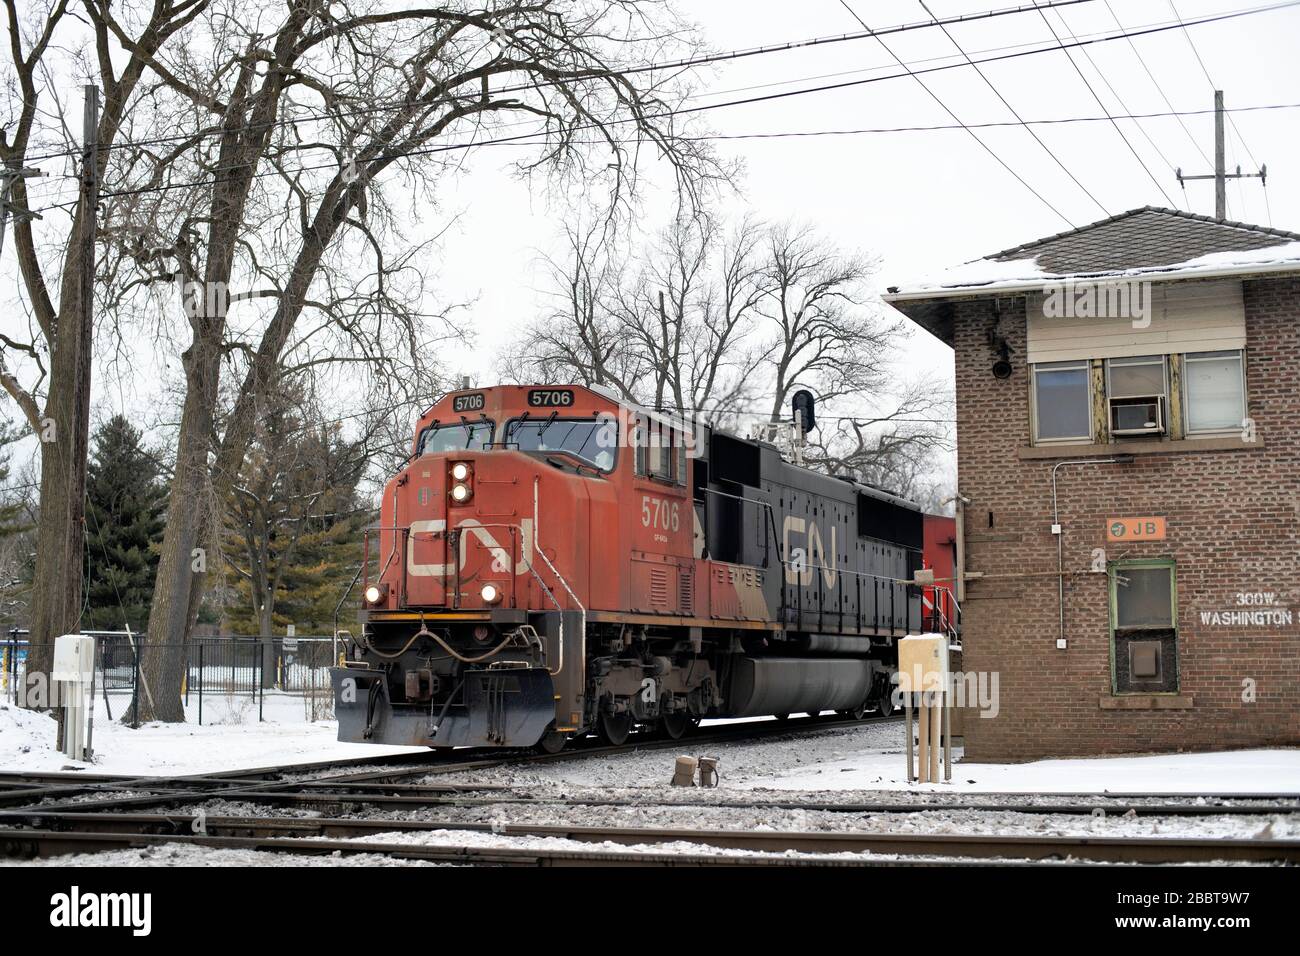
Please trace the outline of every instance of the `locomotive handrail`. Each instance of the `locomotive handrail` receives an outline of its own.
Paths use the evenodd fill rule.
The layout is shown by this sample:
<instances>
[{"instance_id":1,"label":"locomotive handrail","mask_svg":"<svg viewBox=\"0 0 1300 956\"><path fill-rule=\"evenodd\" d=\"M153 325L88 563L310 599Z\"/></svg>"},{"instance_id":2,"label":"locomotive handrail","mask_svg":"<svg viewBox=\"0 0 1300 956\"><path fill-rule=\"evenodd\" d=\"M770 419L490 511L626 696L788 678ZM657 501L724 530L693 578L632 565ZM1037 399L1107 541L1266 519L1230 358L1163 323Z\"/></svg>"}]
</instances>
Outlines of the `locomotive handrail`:
<instances>
[{"instance_id":1,"label":"locomotive handrail","mask_svg":"<svg viewBox=\"0 0 1300 956\"><path fill-rule=\"evenodd\" d=\"M758 505L766 508L769 520L768 524L772 533L772 541L776 548L779 561L783 560L781 552L781 543L776 531L773 507L770 502L705 487L703 491L707 494L712 494ZM765 535L765 544L764 568L768 564L770 548Z\"/></svg>"},{"instance_id":2,"label":"locomotive handrail","mask_svg":"<svg viewBox=\"0 0 1300 956\"><path fill-rule=\"evenodd\" d=\"M541 547L537 539L537 519L535 516L532 546L532 553L541 559L558 581L581 614L585 630L585 608L567 581L554 565ZM448 528L412 532L409 527L388 527L378 526L365 529L367 537L371 531L401 533L410 541L424 537L430 540L443 538L449 541L465 530L461 528ZM528 561L528 570L557 611L564 610L551 589L537 571L533 560ZM511 531L511 558L513 562L516 532L523 539L523 530L520 525L506 522L493 522L473 526L481 529L502 528ZM557 637L560 661L554 670L547 669L552 676L558 675L564 668L564 652L563 617L561 617ZM451 554L455 557L457 577L460 572L459 548L453 547ZM391 561L391 556L379 573L381 579ZM514 583L512 579L512 605L516 605Z\"/></svg>"}]
</instances>

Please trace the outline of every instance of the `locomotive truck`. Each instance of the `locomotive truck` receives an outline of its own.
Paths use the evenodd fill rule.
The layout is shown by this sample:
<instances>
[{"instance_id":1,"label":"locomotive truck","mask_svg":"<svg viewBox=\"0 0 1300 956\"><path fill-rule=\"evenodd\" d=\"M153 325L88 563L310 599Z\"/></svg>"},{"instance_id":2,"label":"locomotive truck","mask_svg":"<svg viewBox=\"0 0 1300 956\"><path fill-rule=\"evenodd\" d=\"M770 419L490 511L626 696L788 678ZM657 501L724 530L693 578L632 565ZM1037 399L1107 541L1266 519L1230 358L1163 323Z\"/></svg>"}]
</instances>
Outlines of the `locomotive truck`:
<instances>
[{"instance_id":1,"label":"locomotive truck","mask_svg":"<svg viewBox=\"0 0 1300 956\"><path fill-rule=\"evenodd\" d=\"M419 418L409 459L385 485L378 524L367 531L359 631L332 675L340 741L432 746L535 746L554 752L571 738L593 732L615 746L635 731L678 737L702 719L838 711L845 714L890 713L896 639L922 627L921 592L913 582L922 562L923 514L916 505L877 488L796 465L772 443L744 438L616 399L598 389L567 385L492 387L451 391Z\"/></svg>"}]
</instances>

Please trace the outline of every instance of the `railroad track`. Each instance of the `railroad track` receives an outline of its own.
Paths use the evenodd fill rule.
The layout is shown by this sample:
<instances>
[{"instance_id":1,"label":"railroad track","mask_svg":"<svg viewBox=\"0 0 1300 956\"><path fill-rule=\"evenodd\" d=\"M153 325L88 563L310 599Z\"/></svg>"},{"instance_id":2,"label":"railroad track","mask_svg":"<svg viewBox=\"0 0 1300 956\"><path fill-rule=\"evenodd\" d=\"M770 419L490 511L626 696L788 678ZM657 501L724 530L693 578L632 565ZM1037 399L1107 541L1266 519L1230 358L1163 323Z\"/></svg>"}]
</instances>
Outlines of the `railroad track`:
<instances>
[{"instance_id":1,"label":"railroad track","mask_svg":"<svg viewBox=\"0 0 1300 956\"><path fill-rule=\"evenodd\" d=\"M445 755L421 752L393 757L367 757L270 767L211 774L171 777L108 777L91 781L79 779L49 781L50 774L38 774L40 785L0 789L0 807L21 807L106 793L104 799L84 799L73 807L125 809L200 801L217 795L242 798L242 794L291 789L299 780L285 780L303 774L345 767L349 772L322 775L313 779L338 783L359 783L446 774L511 765L549 763L654 750L669 749L857 727L873 723L900 723L901 717L855 720L805 717L781 721L776 720L720 725L690 734L680 740L636 739L620 747L610 747L588 737L555 754L485 748L468 749ZM21 782L27 774L0 775L0 781ZM113 797L126 790L140 791L139 796Z\"/></svg>"},{"instance_id":2,"label":"railroad track","mask_svg":"<svg viewBox=\"0 0 1300 956\"><path fill-rule=\"evenodd\" d=\"M459 751L450 756L424 754L326 761L193 776L147 778L53 774L0 774L0 831L0 856L27 858L174 843L282 854L373 854L443 863L544 866L615 865L866 865L984 860L1153 863L1221 861L1300 863L1300 841L1277 840L1008 836L847 832L793 832L489 823L454 820L349 817L360 809L399 810L501 806L636 807L801 810L871 815L933 811L1125 816L1268 815L1300 812L1296 795L1219 794L1193 802L1184 795L1133 795L1142 798L1166 798L1160 803L1143 803L1111 794L1063 795L1065 803L900 800L810 803L772 799L727 800L677 799L521 795L512 787L438 781L442 774L509 765L553 762L648 750L672 749L862 726L862 721L807 719L717 726L682 740L641 740L617 749L586 741L556 755L493 751ZM312 816L225 816L180 808L222 800L314 812ZM483 833L525 840L517 845L484 846ZM664 844L688 844L700 852L664 852ZM384 833L407 836L402 843L375 840Z\"/></svg>"},{"instance_id":3,"label":"railroad track","mask_svg":"<svg viewBox=\"0 0 1300 956\"><path fill-rule=\"evenodd\" d=\"M399 859L507 865L667 865L684 866L861 865L942 859L1047 862L1160 864L1216 861L1283 864L1300 864L1300 841L1205 838L812 832L510 824L432 821L176 815L66 814L45 816L36 829L0 826L0 855L25 858L179 843L219 849L240 849L283 854L378 854ZM532 844L485 846L459 834L532 839ZM384 842L366 838L382 834L415 835L409 842ZM665 845L701 847L701 852L654 852ZM572 843L598 845L592 852L572 847ZM538 846L538 838L565 843ZM434 837L421 843L421 833Z\"/></svg>"},{"instance_id":4,"label":"railroad track","mask_svg":"<svg viewBox=\"0 0 1300 956\"><path fill-rule=\"evenodd\" d=\"M77 798L82 801L67 808L126 808L194 802L219 795L233 797L249 792L279 791L296 785L298 775L327 771L314 779L339 783L358 783L437 775L515 765L549 763L654 750L669 749L859 727L874 723L901 723L901 716L860 720L803 717L712 726L677 740L637 738L620 747L605 746L591 737L577 741L557 754L494 748L468 748L446 755L422 752L394 756L349 758L197 775L145 777L102 775L86 777L76 773L0 773L0 807L18 808ZM140 791L137 797L112 797L124 791ZM82 799L105 793L104 799ZM339 767L350 772L327 773Z\"/></svg>"}]
</instances>

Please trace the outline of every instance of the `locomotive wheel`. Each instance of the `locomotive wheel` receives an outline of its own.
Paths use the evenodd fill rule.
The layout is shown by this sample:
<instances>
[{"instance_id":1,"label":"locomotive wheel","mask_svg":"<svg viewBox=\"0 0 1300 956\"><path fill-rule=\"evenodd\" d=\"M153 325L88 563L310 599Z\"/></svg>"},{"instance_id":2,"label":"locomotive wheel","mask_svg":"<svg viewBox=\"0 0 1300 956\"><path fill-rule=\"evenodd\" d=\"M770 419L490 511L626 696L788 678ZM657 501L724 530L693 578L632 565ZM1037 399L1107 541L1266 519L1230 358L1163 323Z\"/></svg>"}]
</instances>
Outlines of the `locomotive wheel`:
<instances>
[{"instance_id":1,"label":"locomotive wheel","mask_svg":"<svg viewBox=\"0 0 1300 956\"><path fill-rule=\"evenodd\" d=\"M863 703L854 708L837 712L842 716L848 719L859 720L863 719L868 711L868 706L866 702Z\"/></svg>"},{"instance_id":2,"label":"locomotive wheel","mask_svg":"<svg viewBox=\"0 0 1300 956\"><path fill-rule=\"evenodd\" d=\"M662 736L668 739L675 740L680 739L694 724L689 716L679 713L674 713L663 716L659 723L659 729Z\"/></svg>"},{"instance_id":3,"label":"locomotive wheel","mask_svg":"<svg viewBox=\"0 0 1300 956\"><path fill-rule=\"evenodd\" d=\"M557 754L564 748L568 741L568 736L549 727L534 747L542 754Z\"/></svg>"},{"instance_id":4,"label":"locomotive wheel","mask_svg":"<svg viewBox=\"0 0 1300 956\"><path fill-rule=\"evenodd\" d=\"M631 713L615 714L601 714L597 721L597 735L605 743L611 746L621 746L626 743L632 729L633 722Z\"/></svg>"},{"instance_id":5,"label":"locomotive wheel","mask_svg":"<svg viewBox=\"0 0 1300 956\"><path fill-rule=\"evenodd\" d=\"M880 699L876 706L877 713L882 717L891 717L895 712L892 691L887 691Z\"/></svg>"}]
</instances>

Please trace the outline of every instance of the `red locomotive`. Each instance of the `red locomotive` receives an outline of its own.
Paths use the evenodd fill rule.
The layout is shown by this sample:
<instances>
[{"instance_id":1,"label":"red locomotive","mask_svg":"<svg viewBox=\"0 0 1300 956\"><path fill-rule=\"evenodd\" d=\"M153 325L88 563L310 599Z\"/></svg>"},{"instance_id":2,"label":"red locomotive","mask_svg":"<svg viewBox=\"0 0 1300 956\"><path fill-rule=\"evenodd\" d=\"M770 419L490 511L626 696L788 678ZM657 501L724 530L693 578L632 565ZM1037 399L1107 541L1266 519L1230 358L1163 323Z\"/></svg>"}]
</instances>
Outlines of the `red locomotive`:
<instances>
[{"instance_id":1,"label":"red locomotive","mask_svg":"<svg viewBox=\"0 0 1300 956\"><path fill-rule=\"evenodd\" d=\"M360 635L333 676L340 740L409 745L538 746L557 751L568 738L592 731L618 745L637 727L676 738L704 717L890 710L894 640L924 625L920 590L910 583L922 565L923 515L916 505L869 486L821 474L786 461L774 445L736 437L574 386L503 386L450 392L420 417L410 459L385 486L379 526L368 533Z\"/></svg>"}]
</instances>

